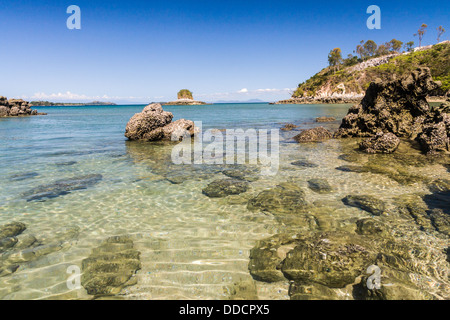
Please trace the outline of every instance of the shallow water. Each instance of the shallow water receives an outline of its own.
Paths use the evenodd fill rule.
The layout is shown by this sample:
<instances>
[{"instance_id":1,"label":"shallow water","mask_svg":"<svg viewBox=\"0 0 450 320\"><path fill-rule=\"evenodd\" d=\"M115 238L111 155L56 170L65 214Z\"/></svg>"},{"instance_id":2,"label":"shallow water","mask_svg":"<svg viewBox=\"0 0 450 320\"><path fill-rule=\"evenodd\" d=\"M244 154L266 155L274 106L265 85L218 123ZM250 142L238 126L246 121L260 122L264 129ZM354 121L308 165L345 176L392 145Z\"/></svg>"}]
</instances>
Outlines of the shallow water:
<instances>
[{"instance_id":1,"label":"shallow water","mask_svg":"<svg viewBox=\"0 0 450 320\"><path fill-rule=\"evenodd\" d=\"M85 290L68 290L66 283L68 266L79 265L106 238L116 235L131 235L136 247L141 253L142 268L137 274L137 284L123 289L121 295L128 299L227 299L233 283L251 279L248 269L249 251L257 241L287 230L307 231L308 227L283 222L268 214L247 211L247 199L282 182L289 181L299 183L305 191L307 201L319 208L321 202L328 210L314 212L324 230L353 228L356 220L371 214L344 205L340 199L350 194L373 195L391 204L396 197L406 194L431 193L422 182L404 186L384 175L369 173L352 173L339 171L334 168L350 163L338 158L342 153L354 153L355 140L332 140L318 144L295 144L290 138L298 132L281 132L280 168L276 176L261 176L244 195L212 200L201 193L212 180L226 178L218 169L210 166L190 167L177 171L169 159L173 145L129 142L123 136L126 123L133 114L141 111L143 106L102 107L60 107L38 108L38 112L48 112L47 116L0 119L0 225L18 220L28 225L24 234L33 234L41 243L61 245L60 250L20 266L15 273L0 278L0 299L54 299L89 298ZM348 109L349 105L297 105L273 106L266 104L220 104L209 106L177 106L164 108L174 113L174 120L182 118L203 122L203 129L220 129L253 128L278 129L288 122L306 128L317 126L313 119L320 116L335 116L339 121L319 125L335 130ZM439 297L448 297L448 266L442 252L449 245L448 238L420 231L412 220L398 218L393 212L391 218L393 232L402 233L409 243L425 243L439 258L422 267L439 269L440 273L425 280L424 290L435 293ZM288 299L288 283L265 284L257 282L258 296L263 299ZM405 166L409 171L434 179L450 179L450 173L441 164L431 164L424 167ZM329 194L319 194L309 190L307 180L325 177L334 190ZM61 187L60 181L90 175L102 175L99 179L75 189ZM51 191L51 197L27 198L27 194L43 187ZM175 184L165 179L168 173L188 175L183 183ZM307 160L318 164L317 168L300 168L291 164L297 160ZM440 283L437 290L431 283Z\"/></svg>"}]
</instances>

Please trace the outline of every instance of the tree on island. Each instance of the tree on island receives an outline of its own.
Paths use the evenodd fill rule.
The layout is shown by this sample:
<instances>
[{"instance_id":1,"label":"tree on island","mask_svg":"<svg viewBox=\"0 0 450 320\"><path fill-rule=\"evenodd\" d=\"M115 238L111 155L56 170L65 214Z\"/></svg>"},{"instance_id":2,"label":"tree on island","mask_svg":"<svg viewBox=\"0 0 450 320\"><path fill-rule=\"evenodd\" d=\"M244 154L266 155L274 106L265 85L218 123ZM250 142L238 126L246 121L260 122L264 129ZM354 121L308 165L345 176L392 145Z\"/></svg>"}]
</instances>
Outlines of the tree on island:
<instances>
[{"instance_id":1,"label":"tree on island","mask_svg":"<svg viewBox=\"0 0 450 320\"><path fill-rule=\"evenodd\" d=\"M177 97L179 100L184 99L186 99L193 100L193 96L192 92L187 89L183 89L178 92Z\"/></svg>"},{"instance_id":2,"label":"tree on island","mask_svg":"<svg viewBox=\"0 0 450 320\"><path fill-rule=\"evenodd\" d=\"M331 50L328 56L329 65L336 71L336 69L339 70L339 66L341 65L343 61L342 56L342 52L340 48L336 48L332 50Z\"/></svg>"},{"instance_id":3,"label":"tree on island","mask_svg":"<svg viewBox=\"0 0 450 320\"><path fill-rule=\"evenodd\" d=\"M423 38L425 33L426 33L426 28L427 30L428 25L424 23L425 24L422 24L418 31L414 36L417 36L419 39L419 47L421 47L422 41Z\"/></svg>"},{"instance_id":4,"label":"tree on island","mask_svg":"<svg viewBox=\"0 0 450 320\"><path fill-rule=\"evenodd\" d=\"M440 25L437 29L438 33L437 42L439 43L440 41L440 37L447 31L441 26Z\"/></svg>"}]
</instances>

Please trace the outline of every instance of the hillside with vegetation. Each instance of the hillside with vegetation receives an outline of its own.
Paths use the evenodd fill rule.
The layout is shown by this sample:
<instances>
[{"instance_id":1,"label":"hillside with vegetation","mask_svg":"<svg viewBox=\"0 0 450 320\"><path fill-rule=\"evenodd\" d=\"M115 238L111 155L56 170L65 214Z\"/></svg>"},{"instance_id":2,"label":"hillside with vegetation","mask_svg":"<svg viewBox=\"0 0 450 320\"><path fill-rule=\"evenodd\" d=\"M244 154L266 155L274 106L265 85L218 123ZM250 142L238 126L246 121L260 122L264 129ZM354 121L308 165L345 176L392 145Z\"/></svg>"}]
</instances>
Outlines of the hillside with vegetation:
<instances>
[{"instance_id":1,"label":"hillside with vegetation","mask_svg":"<svg viewBox=\"0 0 450 320\"><path fill-rule=\"evenodd\" d=\"M430 68L433 79L441 82L442 86L433 93L434 96L444 96L450 89L450 41L444 41L432 46L414 48L414 42L409 42L405 44L398 40L394 39L386 43L378 45L373 40L361 41L353 53L348 55L346 59L342 59L342 52L340 48L332 49L328 57L329 66L323 69L305 82L299 84L291 99L282 101L278 103L304 103L321 101L326 102L350 102L360 99L371 83L377 79L384 81L389 81L397 79L419 67L426 67ZM426 25L422 25L417 34L420 45L426 30ZM441 26L437 40L446 31Z\"/></svg>"}]
</instances>

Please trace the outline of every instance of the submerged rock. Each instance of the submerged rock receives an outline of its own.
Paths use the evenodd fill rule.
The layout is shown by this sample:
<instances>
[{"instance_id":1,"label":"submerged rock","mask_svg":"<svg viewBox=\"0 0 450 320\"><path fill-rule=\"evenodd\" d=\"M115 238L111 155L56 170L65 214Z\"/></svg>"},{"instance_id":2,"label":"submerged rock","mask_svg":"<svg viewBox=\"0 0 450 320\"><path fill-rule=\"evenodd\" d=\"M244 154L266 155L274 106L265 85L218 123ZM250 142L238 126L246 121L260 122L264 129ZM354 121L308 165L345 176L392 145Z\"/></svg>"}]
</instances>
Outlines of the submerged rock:
<instances>
[{"instance_id":1,"label":"submerged rock","mask_svg":"<svg viewBox=\"0 0 450 320\"><path fill-rule=\"evenodd\" d=\"M283 127L280 129L283 131L291 131L299 126L292 124L288 123L290 124L287 124Z\"/></svg>"},{"instance_id":2,"label":"submerged rock","mask_svg":"<svg viewBox=\"0 0 450 320\"><path fill-rule=\"evenodd\" d=\"M39 176L39 174L35 172L31 172L27 173L17 174L10 176L9 180L12 181L21 181L33 178Z\"/></svg>"},{"instance_id":3,"label":"submerged rock","mask_svg":"<svg viewBox=\"0 0 450 320\"><path fill-rule=\"evenodd\" d=\"M137 280L134 276L141 267L140 258L140 252L135 249L133 241L128 236L117 236L106 239L99 247L94 249L89 257L82 261L82 268L83 274L81 280L82 286L87 290L88 294L97 296L106 295L114 295L119 293L124 287L136 284Z\"/></svg>"},{"instance_id":4,"label":"submerged rock","mask_svg":"<svg viewBox=\"0 0 450 320\"><path fill-rule=\"evenodd\" d=\"M60 196L66 195L73 191L86 189L90 187L95 185L101 181L103 177L99 174L90 174L92 175L87 175L73 178L63 179L57 181L51 184L45 185L40 186L32 189L24 194L25 199L29 202L32 201L44 201L48 199L56 198Z\"/></svg>"},{"instance_id":5,"label":"submerged rock","mask_svg":"<svg viewBox=\"0 0 450 320\"><path fill-rule=\"evenodd\" d=\"M164 111L161 104L150 104L144 108L142 112L134 115L127 124L126 128L125 137L131 140L139 140L150 141L169 140L178 141L182 139L185 133L188 132L192 137L194 134L194 123L191 121L183 119L178 120L172 123L173 115L172 113Z\"/></svg>"},{"instance_id":6,"label":"submerged rock","mask_svg":"<svg viewBox=\"0 0 450 320\"><path fill-rule=\"evenodd\" d=\"M315 128L302 131L300 134L296 135L293 139L299 143L318 142L322 142L330 139L334 136L331 132L326 129L322 127L317 127L319 128Z\"/></svg>"},{"instance_id":7,"label":"submerged rock","mask_svg":"<svg viewBox=\"0 0 450 320\"><path fill-rule=\"evenodd\" d=\"M359 146L361 150L365 151L367 153L393 153L398 147L400 143L400 139L392 133L379 133L372 138L367 139L361 142Z\"/></svg>"},{"instance_id":8,"label":"submerged rock","mask_svg":"<svg viewBox=\"0 0 450 320\"><path fill-rule=\"evenodd\" d=\"M298 167L307 168L314 168L318 167L318 165L314 163L307 160L299 160L291 163L293 165Z\"/></svg>"},{"instance_id":9,"label":"submerged rock","mask_svg":"<svg viewBox=\"0 0 450 320\"><path fill-rule=\"evenodd\" d=\"M293 183L288 183L286 182L279 185L272 189L263 191L254 198L248 201L247 209L251 211L258 211L283 214L293 214L301 212L308 207L308 205L305 199L305 193L300 187Z\"/></svg>"},{"instance_id":10,"label":"submerged rock","mask_svg":"<svg viewBox=\"0 0 450 320\"><path fill-rule=\"evenodd\" d=\"M260 172L258 169L254 168L245 167L241 167L239 168L232 168L223 170L222 173L227 176L231 178L245 181L252 182L256 181L260 178L259 174Z\"/></svg>"},{"instance_id":11,"label":"submerged rock","mask_svg":"<svg viewBox=\"0 0 450 320\"><path fill-rule=\"evenodd\" d=\"M203 190L203 194L211 198L219 198L226 197L230 195L237 195L243 193L247 191L249 187L249 183L245 181L234 179L224 179L218 180L212 182Z\"/></svg>"},{"instance_id":12,"label":"submerged rock","mask_svg":"<svg viewBox=\"0 0 450 320\"><path fill-rule=\"evenodd\" d=\"M428 94L439 87L439 84L433 81L429 68L420 68L401 79L385 83L378 81L371 83L360 105L356 105L349 109L348 115L344 119L335 137L339 138L352 137L368 137L376 135L380 132L391 133L396 136L419 141L424 153L449 152L450 122L450 104L443 104L439 107L431 108L426 99Z\"/></svg>"},{"instance_id":13,"label":"submerged rock","mask_svg":"<svg viewBox=\"0 0 450 320\"><path fill-rule=\"evenodd\" d=\"M364 275L361 280L360 284L355 286L355 295L357 299L362 300L433 300L433 296L424 291L411 281L409 273L393 269L381 262L377 262L377 264L380 268L381 272L381 288L377 289L375 288L369 289L367 285L369 275Z\"/></svg>"},{"instance_id":14,"label":"submerged rock","mask_svg":"<svg viewBox=\"0 0 450 320\"><path fill-rule=\"evenodd\" d=\"M267 239L258 241L254 248L250 252L250 256L249 269L250 273L255 280L271 283L274 282L285 281L284 275L281 271L281 264L286 257L287 252L291 251L295 246L296 238L285 234L279 234Z\"/></svg>"},{"instance_id":15,"label":"submerged rock","mask_svg":"<svg viewBox=\"0 0 450 320\"><path fill-rule=\"evenodd\" d=\"M308 185L310 189L317 193L323 194L332 192L334 190L333 189L330 185L326 179L312 179L308 181Z\"/></svg>"},{"instance_id":16,"label":"submerged rock","mask_svg":"<svg viewBox=\"0 0 450 320\"><path fill-rule=\"evenodd\" d=\"M332 233L328 234L322 234L317 237L298 242L297 246L287 254L281 269L287 279L300 283L316 283L331 288L343 288L347 285L354 283L357 277L362 274L376 257L372 251L364 246L362 239L345 234L339 233Z\"/></svg>"},{"instance_id":17,"label":"submerged rock","mask_svg":"<svg viewBox=\"0 0 450 320\"><path fill-rule=\"evenodd\" d=\"M338 296L336 292L332 289L320 284L316 283L312 283L308 284L302 283L291 282L289 289L289 295L292 300L301 300L299 301L308 300L338 300Z\"/></svg>"},{"instance_id":18,"label":"submerged rock","mask_svg":"<svg viewBox=\"0 0 450 320\"><path fill-rule=\"evenodd\" d=\"M336 121L336 118L332 117L318 117L317 119L316 117L316 122L322 123L323 122L331 122Z\"/></svg>"},{"instance_id":19,"label":"submerged rock","mask_svg":"<svg viewBox=\"0 0 450 320\"><path fill-rule=\"evenodd\" d=\"M356 225L357 227L356 232L360 235L374 235L381 234L384 232L385 226L381 223L373 219L369 218L365 219L357 220Z\"/></svg>"},{"instance_id":20,"label":"submerged rock","mask_svg":"<svg viewBox=\"0 0 450 320\"><path fill-rule=\"evenodd\" d=\"M364 195L349 195L342 199L343 203L349 206L356 207L373 214L377 216L382 215L385 211L386 207L384 202L372 196Z\"/></svg>"},{"instance_id":21,"label":"submerged rock","mask_svg":"<svg viewBox=\"0 0 450 320\"><path fill-rule=\"evenodd\" d=\"M258 300L258 297L256 283L251 279L247 280L243 280L235 283L231 286L227 288L228 293L230 301L231 300Z\"/></svg>"},{"instance_id":22,"label":"submerged rock","mask_svg":"<svg viewBox=\"0 0 450 320\"><path fill-rule=\"evenodd\" d=\"M18 222L15 222L0 226L0 240L5 238L14 237L15 237L19 235L24 231L26 230L26 225L23 223Z\"/></svg>"},{"instance_id":23,"label":"submerged rock","mask_svg":"<svg viewBox=\"0 0 450 320\"><path fill-rule=\"evenodd\" d=\"M422 198L430 209L437 209L442 210L442 212L448 215L450 215L450 190L446 190L448 191L439 191L429 195L426 195Z\"/></svg>"}]
</instances>

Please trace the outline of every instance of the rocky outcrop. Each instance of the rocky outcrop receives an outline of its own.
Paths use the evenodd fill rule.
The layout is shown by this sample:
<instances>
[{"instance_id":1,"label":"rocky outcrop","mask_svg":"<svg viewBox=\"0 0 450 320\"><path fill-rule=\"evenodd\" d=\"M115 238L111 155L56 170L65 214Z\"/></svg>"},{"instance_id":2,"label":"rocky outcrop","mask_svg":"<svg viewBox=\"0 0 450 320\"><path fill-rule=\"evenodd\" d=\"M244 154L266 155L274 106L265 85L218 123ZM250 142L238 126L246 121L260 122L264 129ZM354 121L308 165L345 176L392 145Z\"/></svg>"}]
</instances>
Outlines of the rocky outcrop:
<instances>
[{"instance_id":1,"label":"rocky outcrop","mask_svg":"<svg viewBox=\"0 0 450 320\"><path fill-rule=\"evenodd\" d=\"M150 104L144 108L142 112L134 115L129 121L126 127L125 137L126 137L130 140L157 141L161 140L178 141L182 140L183 136L187 131L192 137L194 134L194 123L189 120L182 119L172 122L173 114L169 112L164 111L161 104Z\"/></svg>"},{"instance_id":2,"label":"rocky outcrop","mask_svg":"<svg viewBox=\"0 0 450 320\"><path fill-rule=\"evenodd\" d=\"M367 153L393 153L397 148L400 143L400 139L392 133L384 133L380 132L372 138L367 139L360 143L359 148Z\"/></svg>"},{"instance_id":3,"label":"rocky outcrop","mask_svg":"<svg viewBox=\"0 0 450 320\"><path fill-rule=\"evenodd\" d=\"M371 137L380 133L390 133L398 137L419 141L424 152L430 154L438 152L449 152L450 124L450 101L438 107L430 107L426 98L428 94L439 87L439 83L434 82L428 68L420 68L401 79L385 83L380 80L375 82L370 85L361 103L352 107L343 121L335 137L339 138L352 137ZM389 139L395 144L396 139Z\"/></svg>"},{"instance_id":4,"label":"rocky outcrop","mask_svg":"<svg viewBox=\"0 0 450 320\"><path fill-rule=\"evenodd\" d=\"M30 103L21 99L7 99L6 97L0 96L0 117L16 117L20 116L39 115L45 115L45 113L38 113L37 110L32 110Z\"/></svg>"},{"instance_id":5,"label":"rocky outcrop","mask_svg":"<svg viewBox=\"0 0 450 320\"><path fill-rule=\"evenodd\" d=\"M320 142L325 141L332 138L333 134L329 131L326 129L322 127L317 127L319 128L308 129L303 131L299 134L294 137L293 139L298 142L301 143L316 142Z\"/></svg>"}]
</instances>

